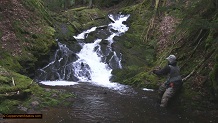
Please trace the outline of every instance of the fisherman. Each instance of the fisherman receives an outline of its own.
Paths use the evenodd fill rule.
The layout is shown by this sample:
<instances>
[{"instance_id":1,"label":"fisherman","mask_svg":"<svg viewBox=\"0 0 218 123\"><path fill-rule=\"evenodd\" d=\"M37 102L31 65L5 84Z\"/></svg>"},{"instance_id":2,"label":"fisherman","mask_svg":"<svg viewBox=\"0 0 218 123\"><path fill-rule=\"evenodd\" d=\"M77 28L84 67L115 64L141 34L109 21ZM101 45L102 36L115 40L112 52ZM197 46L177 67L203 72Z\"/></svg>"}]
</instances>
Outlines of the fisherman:
<instances>
[{"instance_id":1,"label":"fisherman","mask_svg":"<svg viewBox=\"0 0 218 123\"><path fill-rule=\"evenodd\" d=\"M182 86L182 79L180 74L180 70L178 66L177 67L176 57L175 55L171 55L166 58L168 61L168 65L167 65L162 69L157 69L153 70L153 73L159 76L160 75L168 75L168 77L167 81L160 86L159 89L158 93L161 98L161 102L160 107L166 107L168 102L170 98L172 98L175 94Z\"/></svg>"}]
</instances>

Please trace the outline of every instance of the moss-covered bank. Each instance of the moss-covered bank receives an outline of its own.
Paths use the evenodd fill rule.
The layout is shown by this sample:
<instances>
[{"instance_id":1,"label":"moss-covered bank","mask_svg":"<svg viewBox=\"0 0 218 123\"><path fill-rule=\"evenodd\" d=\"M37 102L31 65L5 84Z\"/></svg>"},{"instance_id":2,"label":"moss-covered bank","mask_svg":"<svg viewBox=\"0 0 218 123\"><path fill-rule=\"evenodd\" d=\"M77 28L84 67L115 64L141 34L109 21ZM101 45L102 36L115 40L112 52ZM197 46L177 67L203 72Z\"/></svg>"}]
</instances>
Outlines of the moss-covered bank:
<instances>
[{"instance_id":1,"label":"moss-covered bank","mask_svg":"<svg viewBox=\"0 0 218 123\"><path fill-rule=\"evenodd\" d=\"M56 30L53 27L53 21L50 15L46 9L45 9L41 0L20 0L22 1L15 0L13 1L9 0L5 0L0 2L0 56L0 113L11 113L19 107L23 107L22 108L24 112L28 112L27 109L34 108L38 108L57 105L65 99L69 97L75 97L69 93L64 93L58 90L47 90L40 87L30 78L34 78L34 71L38 68L43 66L47 64L49 59L50 54L57 46L54 35Z\"/></svg>"},{"instance_id":2,"label":"moss-covered bank","mask_svg":"<svg viewBox=\"0 0 218 123\"><path fill-rule=\"evenodd\" d=\"M0 106L0 113L11 113L15 111L18 112L24 112L26 113L34 110L38 110L49 106L53 106L62 105L62 106L69 105L69 103L65 101L68 98L74 98L74 95L62 89L50 89L42 88L31 79L30 78L20 74L14 72L10 70L6 70L6 69L0 66L0 101L1 99Z\"/></svg>"}]
</instances>

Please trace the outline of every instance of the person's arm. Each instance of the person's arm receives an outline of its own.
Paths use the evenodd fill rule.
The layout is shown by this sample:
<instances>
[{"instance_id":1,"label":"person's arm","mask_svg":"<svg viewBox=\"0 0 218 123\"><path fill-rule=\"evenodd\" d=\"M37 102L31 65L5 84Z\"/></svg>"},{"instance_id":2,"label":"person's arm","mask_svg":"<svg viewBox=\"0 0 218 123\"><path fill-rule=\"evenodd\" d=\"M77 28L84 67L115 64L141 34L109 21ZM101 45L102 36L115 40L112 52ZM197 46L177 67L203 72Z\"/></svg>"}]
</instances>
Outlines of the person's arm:
<instances>
[{"instance_id":1,"label":"person's arm","mask_svg":"<svg viewBox=\"0 0 218 123\"><path fill-rule=\"evenodd\" d=\"M168 75L166 74L170 73L170 67L168 65L166 66L162 69L158 70L153 70L153 73L157 75Z\"/></svg>"}]
</instances>

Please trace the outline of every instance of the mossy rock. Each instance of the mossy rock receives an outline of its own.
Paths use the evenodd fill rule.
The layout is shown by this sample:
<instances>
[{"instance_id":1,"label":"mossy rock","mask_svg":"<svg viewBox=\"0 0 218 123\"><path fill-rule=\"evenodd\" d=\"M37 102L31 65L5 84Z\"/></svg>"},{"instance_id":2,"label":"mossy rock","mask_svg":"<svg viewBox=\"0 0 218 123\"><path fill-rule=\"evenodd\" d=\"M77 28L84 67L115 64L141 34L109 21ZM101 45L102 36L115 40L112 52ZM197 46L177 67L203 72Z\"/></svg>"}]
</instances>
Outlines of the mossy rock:
<instances>
[{"instance_id":1,"label":"mossy rock","mask_svg":"<svg viewBox=\"0 0 218 123\"><path fill-rule=\"evenodd\" d=\"M7 78L9 79L8 80L10 79L11 81L10 82L12 83L12 78L14 79L15 85L16 86L11 85L13 86L4 87L0 87L0 93L5 93L9 92L22 91L24 89L29 88L27 87L31 84L32 80L31 79L27 77L14 72L11 72L11 76Z\"/></svg>"},{"instance_id":2,"label":"mossy rock","mask_svg":"<svg viewBox=\"0 0 218 123\"><path fill-rule=\"evenodd\" d=\"M5 68L7 68L18 72L22 67L21 66L17 60L17 58L12 56L12 55L5 51L2 51L1 60L0 61L0 65L4 67Z\"/></svg>"},{"instance_id":3,"label":"mossy rock","mask_svg":"<svg viewBox=\"0 0 218 123\"><path fill-rule=\"evenodd\" d=\"M118 83L123 83L123 81L134 76L138 73L138 70L141 69L137 66L133 66L135 65L131 66L127 66L130 68L119 69L115 69L112 71L113 77L112 76L111 81L120 82ZM126 84L128 84L127 82Z\"/></svg>"},{"instance_id":4,"label":"mossy rock","mask_svg":"<svg viewBox=\"0 0 218 123\"><path fill-rule=\"evenodd\" d=\"M96 8L91 9L87 8L84 8L79 11L76 9L72 9L64 12L62 15L66 17L68 21L69 20L76 28L83 30L90 28L93 26L98 26L103 25L104 22L105 24L105 18L106 14L105 12L100 10Z\"/></svg>"},{"instance_id":5,"label":"mossy rock","mask_svg":"<svg viewBox=\"0 0 218 123\"><path fill-rule=\"evenodd\" d=\"M157 88L158 86L157 87L158 83L157 85L158 82L157 77L156 77L148 72L142 72L129 79L125 80L124 79L124 83L129 83L127 84L133 85L139 87L153 88Z\"/></svg>"},{"instance_id":6,"label":"mossy rock","mask_svg":"<svg viewBox=\"0 0 218 123\"><path fill-rule=\"evenodd\" d=\"M67 99L69 98L73 98L76 96L71 93L61 89L55 89L43 88L36 84L33 84L29 90L32 92L32 96L27 101L23 103L23 106L30 108L31 108L31 102L32 102L36 101L40 103L39 104L36 108L40 109L46 107L52 107L60 105L64 106L68 106L73 104L65 103L66 98Z\"/></svg>"}]
</instances>

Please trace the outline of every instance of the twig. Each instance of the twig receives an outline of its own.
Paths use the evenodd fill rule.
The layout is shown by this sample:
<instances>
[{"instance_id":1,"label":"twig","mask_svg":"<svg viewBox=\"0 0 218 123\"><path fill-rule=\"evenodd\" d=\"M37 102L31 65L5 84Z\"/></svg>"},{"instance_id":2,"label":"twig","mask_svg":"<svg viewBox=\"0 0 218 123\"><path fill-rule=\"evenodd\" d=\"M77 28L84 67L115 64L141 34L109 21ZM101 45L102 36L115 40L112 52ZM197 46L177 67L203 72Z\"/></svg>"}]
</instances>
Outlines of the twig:
<instances>
[{"instance_id":1,"label":"twig","mask_svg":"<svg viewBox=\"0 0 218 123\"><path fill-rule=\"evenodd\" d=\"M15 82L13 76L12 78L12 82L13 86L15 86Z\"/></svg>"},{"instance_id":2,"label":"twig","mask_svg":"<svg viewBox=\"0 0 218 123\"><path fill-rule=\"evenodd\" d=\"M197 49L201 42L204 37L206 34L204 34L204 36L203 36L199 39L198 43L195 47L191 55L189 56L192 57ZM202 34L202 31L201 32Z\"/></svg>"}]
</instances>

